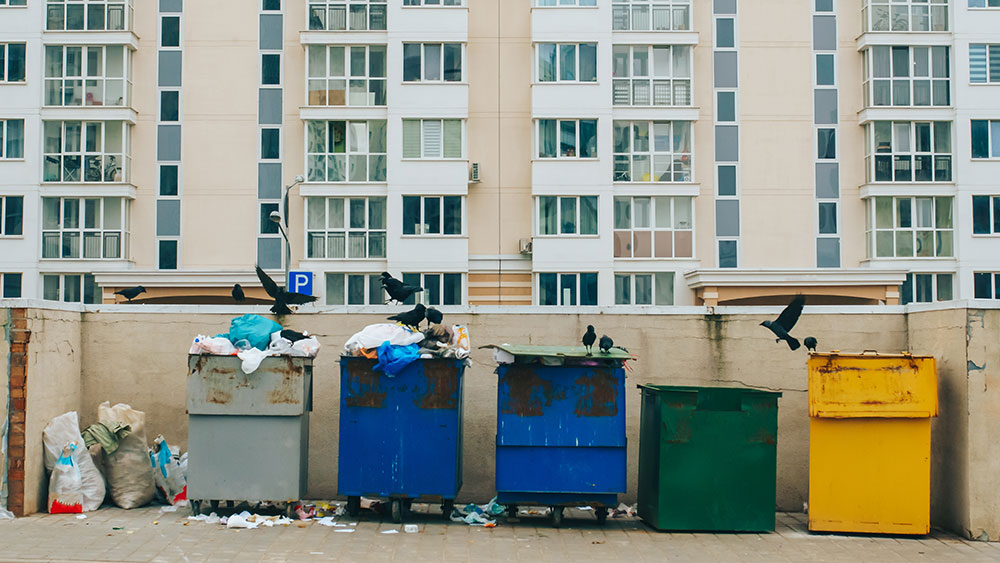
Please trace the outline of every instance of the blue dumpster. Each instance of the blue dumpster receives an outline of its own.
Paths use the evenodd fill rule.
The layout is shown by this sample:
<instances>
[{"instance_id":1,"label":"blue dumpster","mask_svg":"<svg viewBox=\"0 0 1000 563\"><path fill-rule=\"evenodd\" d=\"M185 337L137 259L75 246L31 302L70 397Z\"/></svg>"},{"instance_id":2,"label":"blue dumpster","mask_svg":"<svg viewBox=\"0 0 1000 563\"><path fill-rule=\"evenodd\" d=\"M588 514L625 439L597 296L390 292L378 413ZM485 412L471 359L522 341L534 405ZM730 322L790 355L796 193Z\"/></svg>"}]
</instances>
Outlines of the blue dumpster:
<instances>
[{"instance_id":1,"label":"blue dumpster","mask_svg":"<svg viewBox=\"0 0 1000 563\"><path fill-rule=\"evenodd\" d=\"M338 492L348 498L348 512L355 515L360 508L360 496L390 498L393 521L400 522L412 501L441 502L443 514L449 516L462 483L462 384L464 365L463 360L449 359L416 360L395 377L373 370L376 360L345 356L340 359L341 370L338 475Z\"/></svg>"},{"instance_id":2,"label":"blue dumpster","mask_svg":"<svg viewBox=\"0 0 1000 563\"><path fill-rule=\"evenodd\" d=\"M617 494L626 492L625 374L622 361L630 357L626 352L615 349L608 354L596 352L588 358L583 347L505 346L493 346L514 356L513 363L499 364L496 464L496 486L499 503L507 505L511 518L517 515L517 505L542 505L552 507L553 526L561 526L564 506L594 506L599 523L605 521L608 507L617 506Z\"/></svg>"}]
</instances>

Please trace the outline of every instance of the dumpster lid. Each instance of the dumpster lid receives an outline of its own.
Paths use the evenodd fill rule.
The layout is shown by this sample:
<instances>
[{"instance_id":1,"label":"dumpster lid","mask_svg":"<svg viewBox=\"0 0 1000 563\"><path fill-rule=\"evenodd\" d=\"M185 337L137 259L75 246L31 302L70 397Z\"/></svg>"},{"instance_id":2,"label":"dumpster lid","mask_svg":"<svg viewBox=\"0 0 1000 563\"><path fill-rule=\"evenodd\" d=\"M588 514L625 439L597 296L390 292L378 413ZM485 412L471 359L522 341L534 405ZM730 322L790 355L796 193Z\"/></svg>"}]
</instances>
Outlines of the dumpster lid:
<instances>
[{"instance_id":1,"label":"dumpster lid","mask_svg":"<svg viewBox=\"0 0 1000 563\"><path fill-rule=\"evenodd\" d=\"M930 355L925 355L913 354L907 351L902 351L898 353L883 353L873 350L865 350L861 352L843 352L839 350L832 350L828 353L818 352L809 352L810 357L829 358L834 358L838 357L845 358L870 358L893 359L908 358L923 359L934 358Z\"/></svg>"},{"instance_id":2,"label":"dumpster lid","mask_svg":"<svg viewBox=\"0 0 1000 563\"><path fill-rule=\"evenodd\" d=\"M619 348L612 348L607 354L602 353L595 345L592 356L587 356L587 349L582 346L540 346L509 344L494 344L482 346L481 349L500 349L516 357L548 357L571 358L605 360L636 360L631 354Z\"/></svg>"},{"instance_id":3,"label":"dumpster lid","mask_svg":"<svg viewBox=\"0 0 1000 563\"><path fill-rule=\"evenodd\" d=\"M671 392L678 393L696 393L705 392L710 393L714 392L735 393L753 395L782 396L783 392L746 386L741 387L733 386L717 386L711 385L699 386L666 385L652 384L649 383L645 384L638 384L637 388L655 393Z\"/></svg>"}]
</instances>

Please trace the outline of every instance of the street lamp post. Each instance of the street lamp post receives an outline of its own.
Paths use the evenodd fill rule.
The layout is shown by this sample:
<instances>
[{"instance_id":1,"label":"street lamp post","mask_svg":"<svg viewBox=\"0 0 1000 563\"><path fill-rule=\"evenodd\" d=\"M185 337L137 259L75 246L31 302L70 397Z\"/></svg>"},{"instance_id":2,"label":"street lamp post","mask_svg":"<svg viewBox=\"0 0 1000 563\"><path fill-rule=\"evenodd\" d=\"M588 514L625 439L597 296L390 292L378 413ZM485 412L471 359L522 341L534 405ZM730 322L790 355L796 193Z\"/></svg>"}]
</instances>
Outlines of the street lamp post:
<instances>
[{"instance_id":1,"label":"street lamp post","mask_svg":"<svg viewBox=\"0 0 1000 563\"><path fill-rule=\"evenodd\" d=\"M290 271L291 255L290 242L287 234L288 220L288 197L291 189L305 180L302 175L297 175L295 180L291 185L285 186L282 198L282 203L284 214L284 227L282 224L282 214L276 211L272 211L269 216L270 220L277 224L280 233L284 239L286 248L285 257L285 286L286 290L290 290Z\"/></svg>"}]
</instances>

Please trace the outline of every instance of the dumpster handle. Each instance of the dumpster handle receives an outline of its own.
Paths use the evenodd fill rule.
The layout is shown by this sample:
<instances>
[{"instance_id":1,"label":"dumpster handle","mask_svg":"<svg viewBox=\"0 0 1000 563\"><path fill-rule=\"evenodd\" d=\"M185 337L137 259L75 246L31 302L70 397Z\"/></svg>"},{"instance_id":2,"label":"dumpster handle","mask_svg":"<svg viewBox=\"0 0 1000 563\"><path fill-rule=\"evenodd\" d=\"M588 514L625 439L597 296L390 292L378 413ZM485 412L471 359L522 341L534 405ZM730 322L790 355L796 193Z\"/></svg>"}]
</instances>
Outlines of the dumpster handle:
<instances>
[{"instance_id":1,"label":"dumpster handle","mask_svg":"<svg viewBox=\"0 0 1000 563\"><path fill-rule=\"evenodd\" d=\"M866 355L870 353L876 355L878 355L878 351L873 349L866 349L862 351L861 355Z\"/></svg>"}]
</instances>

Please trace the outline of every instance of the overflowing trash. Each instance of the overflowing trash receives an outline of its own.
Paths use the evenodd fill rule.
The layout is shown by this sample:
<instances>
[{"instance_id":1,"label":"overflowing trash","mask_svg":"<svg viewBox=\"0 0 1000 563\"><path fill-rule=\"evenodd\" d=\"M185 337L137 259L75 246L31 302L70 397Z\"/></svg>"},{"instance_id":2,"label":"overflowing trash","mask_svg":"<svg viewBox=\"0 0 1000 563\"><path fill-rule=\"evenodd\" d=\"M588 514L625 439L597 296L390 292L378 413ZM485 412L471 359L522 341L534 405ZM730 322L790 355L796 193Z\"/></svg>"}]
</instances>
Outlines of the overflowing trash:
<instances>
[{"instance_id":1,"label":"overflowing trash","mask_svg":"<svg viewBox=\"0 0 1000 563\"><path fill-rule=\"evenodd\" d=\"M231 320L229 332L212 337L200 334L195 337L189 350L190 355L213 355L230 356L235 355L242 360L241 370L246 374L254 373L265 357L280 356L315 357L321 348L320 343L315 336L283 328L280 324L260 315L247 314Z\"/></svg>"},{"instance_id":2,"label":"overflowing trash","mask_svg":"<svg viewBox=\"0 0 1000 563\"><path fill-rule=\"evenodd\" d=\"M466 366L471 365L469 358L471 348L468 329L462 325L431 324L426 330L422 331L410 326L388 323L376 323L368 326L356 333L344 345L344 355L370 358L379 361L374 369L385 373L390 376L396 376L411 363L419 359L454 358L466 360Z\"/></svg>"},{"instance_id":3,"label":"overflowing trash","mask_svg":"<svg viewBox=\"0 0 1000 563\"><path fill-rule=\"evenodd\" d=\"M496 527L496 517L501 515L506 511L506 507L498 503L496 496L488 503L484 505L468 504L463 507L455 507L450 516L450 520L456 522L462 522L473 526Z\"/></svg>"}]
</instances>

